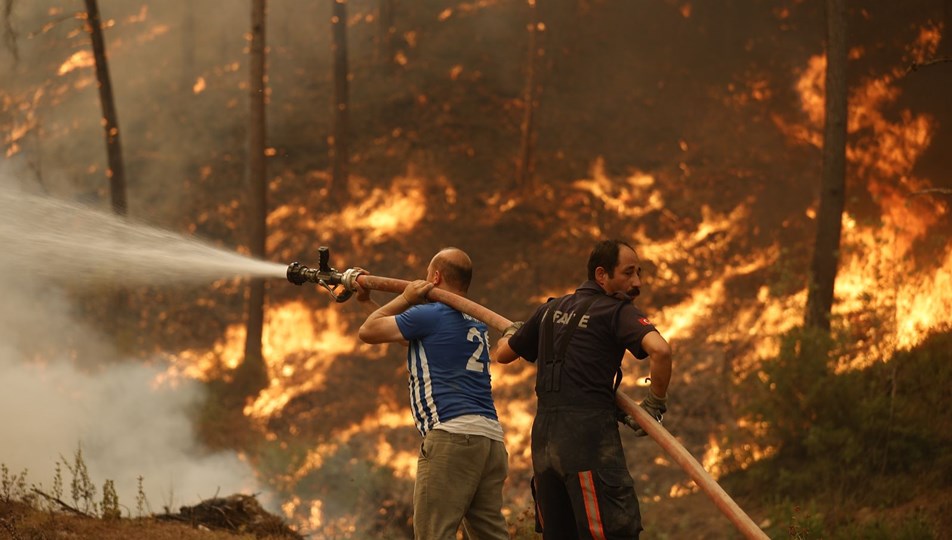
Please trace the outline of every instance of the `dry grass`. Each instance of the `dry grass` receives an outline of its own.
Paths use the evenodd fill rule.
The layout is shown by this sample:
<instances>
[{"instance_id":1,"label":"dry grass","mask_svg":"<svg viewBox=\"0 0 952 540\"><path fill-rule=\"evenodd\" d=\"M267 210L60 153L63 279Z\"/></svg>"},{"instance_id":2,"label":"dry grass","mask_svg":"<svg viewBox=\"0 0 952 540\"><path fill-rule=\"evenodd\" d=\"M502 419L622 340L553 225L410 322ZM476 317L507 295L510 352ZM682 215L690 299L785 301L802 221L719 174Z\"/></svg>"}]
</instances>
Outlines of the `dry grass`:
<instances>
[{"instance_id":1,"label":"dry grass","mask_svg":"<svg viewBox=\"0 0 952 540\"><path fill-rule=\"evenodd\" d=\"M63 457L57 464L52 490L48 492L36 486L28 487L27 470L13 475L5 464L0 463L0 540L92 539L101 540L134 539L138 540L197 539L209 540L222 539L302 540L302 536L288 527L282 519L264 510L253 495L233 495L228 497L208 499L195 506L181 508L181 512L146 516L144 512L148 504L140 487L137 499L136 517L132 518L133 511L121 504L110 479L103 484L101 503L96 500L96 489L89 476L82 454L82 448L77 448L72 464ZM62 473L64 465L71 478L64 479ZM64 484L69 486L70 496L65 496Z\"/></svg>"},{"instance_id":2,"label":"dry grass","mask_svg":"<svg viewBox=\"0 0 952 540\"><path fill-rule=\"evenodd\" d=\"M193 527L187 524L161 521L155 518L116 519L106 520L89 517L37 510L22 502L0 502L0 540L43 540L47 539L104 540L256 540L255 535L248 533L235 533L227 531L216 531ZM286 536L260 536L257 540L286 540Z\"/></svg>"}]
</instances>

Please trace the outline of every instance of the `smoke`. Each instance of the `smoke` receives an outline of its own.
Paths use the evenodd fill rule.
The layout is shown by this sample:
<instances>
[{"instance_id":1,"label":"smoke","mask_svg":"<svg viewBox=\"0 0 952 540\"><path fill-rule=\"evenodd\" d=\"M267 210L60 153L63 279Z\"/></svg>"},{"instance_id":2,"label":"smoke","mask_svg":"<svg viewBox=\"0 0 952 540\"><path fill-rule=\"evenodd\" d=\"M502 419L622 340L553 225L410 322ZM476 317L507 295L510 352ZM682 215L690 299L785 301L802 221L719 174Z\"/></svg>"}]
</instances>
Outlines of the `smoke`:
<instances>
[{"instance_id":1,"label":"smoke","mask_svg":"<svg viewBox=\"0 0 952 540\"><path fill-rule=\"evenodd\" d=\"M95 331L70 317L70 305L60 292L43 287L22 276L11 276L0 272L0 292L5 300L0 311L0 405L3 416L0 458L14 473L28 468L30 481L50 486L55 464L62 456L70 463L80 444L92 480L100 486L105 479L114 479L121 502L131 507L136 499L137 478L142 475L146 494L152 506L193 502L219 493L262 492L251 467L232 453L205 454L195 440L188 413L204 399L200 384L189 380L173 387L154 385L161 368L134 361L116 364L97 372L83 372L74 365L72 355L98 355L100 360L108 360L114 353Z\"/></svg>"},{"instance_id":2,"label":"smoke","mask_svg":"<svg viewBox=\"0 0 952 540\"><path fill-rule=\"evenodd\" d=\"M27 469L27 482L51 489L56 464L61 458L72 465L77 448L82 448L83 458L101 501L103 481L113 479L121 504L135 512L139 476L153 512L221 494L264 492L252 468L233 452L207 453L195 439L189 413L204 401L203 387L196 381L182 381L172 387L155 383L164 367L132 358L121 359L107 339L75 316L75 309L66 293L35 273L25 272L11 260L19 256L29 257L29 253L5 248L0 256L0 370L0 459L15 475ZM71 478L68 469L63 467L64 483L68 486ZM101 366L93 371L78 366ZM28 233L28 223L20 225Z\"/></svg>"}]
</instances>

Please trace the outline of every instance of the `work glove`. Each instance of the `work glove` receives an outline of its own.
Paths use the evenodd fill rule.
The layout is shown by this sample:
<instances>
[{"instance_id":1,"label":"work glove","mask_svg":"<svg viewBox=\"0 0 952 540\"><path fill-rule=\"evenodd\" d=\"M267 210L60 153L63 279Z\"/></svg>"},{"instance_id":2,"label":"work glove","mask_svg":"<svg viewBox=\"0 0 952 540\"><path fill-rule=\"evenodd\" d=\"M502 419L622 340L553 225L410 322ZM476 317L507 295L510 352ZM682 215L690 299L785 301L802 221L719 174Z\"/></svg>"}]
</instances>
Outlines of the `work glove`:
<instances>
[{"instance_id":1,"label":"work glove","mask_svg":"<svg viewBox=\"0 0 952 540\"><path fill-rule=\"evenodd\" d=\"M524 324L524 321L516 321L511 324L506 328L504 330L502 336L504 338L508 338L515 334Z\"/></svg>"},{"instance_id":2,"label":"work glove","mask_svg":"<svg viewBox=\"0 0 952 540\"><path fill-rule=\"evenodd\" d=\"M661 424L666 409L667 398L660 398L656 396L649 390L647 396L639 405ZM617 415L618 421L628 426L634 430L635 436L640 437L647 435L647 434L634 418L623 411L619 409Z\"/></svg>"}]
</instances>

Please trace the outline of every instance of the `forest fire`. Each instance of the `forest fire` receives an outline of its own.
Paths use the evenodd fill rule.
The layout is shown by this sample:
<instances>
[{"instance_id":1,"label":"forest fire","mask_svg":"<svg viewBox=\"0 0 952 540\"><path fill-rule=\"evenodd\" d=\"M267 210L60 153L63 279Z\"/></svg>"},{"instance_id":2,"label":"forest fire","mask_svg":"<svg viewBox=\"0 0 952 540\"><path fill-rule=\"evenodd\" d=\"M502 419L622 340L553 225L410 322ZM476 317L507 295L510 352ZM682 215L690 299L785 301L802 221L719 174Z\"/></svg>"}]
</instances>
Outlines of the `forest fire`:
<instances>
[{"instance_id":1,"label":"forest fire","mask_svg":"<svg viewBox=\"0 0 952 540\"><path fill-rule=\"evenodd\" d=\"M253 403L246 407L245 414L254 418L266 418L278 411L296 395L320 389L324 381L323 373L339 355L354 352L359 346L355 336L345 332L338 308L334 305L315 311L300 302L292 302L268 311L263 338L263 353L268 366L270 384ZM221 377L225 371L236 368L244 354L245 330L244 325L231 325L224 338L207 351L184 351L173 359L167 375L172 380L181 376L205 380ZM374 350L367 350L365 354L374 355Z\"/></svg>"},{"instance_id":2,"label":"forest fire","mask_svg":"<svg viewBox=\"0 0 952 540\"><path fill-rule=\"evenodd\" d=\"M355 202L348 204L337 210L332 208L322 212L306 212L302 207L283 206L273 211L269 217L269 222L276 224L288 219L295 219L296 230L286 232L277 232L269 237L269 245L276 246L289 242L288 234L303 235L321 242L328 242L337 234L344 232L349 233L355 241L371 244L411 231L423 219L427 208L421 180L417 178L398 178L387 188L372 188ZM335 223L335 228L328 227L327 223Z\"/></svg>"},{"instance_id":3,"label":"forest fire","mask_svg":"<svg viewBox=\"0 0 952 540\"><path fill-rule=\"evenodd\" d=\"M604 159L599 157L592 166L592 179L581 179L574 182L572 186L582 191L587 191L602 202L606 208L622 216L634 219L645 215L650 212L663 208L664 203L660 191L656 189L648 190L654 186L655 180L651 175L643 173L635 173L625 179L624 183L617 182L606 175ZM597 232L592 236L600 236ZM646 199L647 205L643 203Z\"/></svg>"},{"instance_id":4,"label":"forest fire","mask_svg":"<svg viewBox=\"0 0 952 540\"><path fill-rule=\"evenodd\" d=\"M383 431L395 428L413 428L413 422L407 407L392 408L385 404L379 404L373 413L345 428L330 435L329 442L322 443L309 452L303 465L292 473L292 477L299 479L322 466L326 456L333 455L339 448L349 445L355 437L371 434L369 438L374 449L373 460L378 466L391 468L400 478L411 478L416 474L417 458L416 448L395 449L383 436Z\"/></svg>"},{"instance_id":5,"label":"forest fire","mask_svg":"<svg viewBox=\"0 0 952 540\"><path fill-rule=\"evenodd\" d=\"M896 347L907 348L918 343L931 327L923 318L936 322L952 317L952 289L934 286L946 282L952 269L948 254L935 270L910 268L908 253L916 241L922 239L949 209L944 201L918 195L932 186L927 180L915 178L912 171L919 157L930 144L936 123L926 115L915 115L905 110L898 121L888 120L882 111L898 99L899 91L895 85L904 72L898 67L876 78L868 79L851 93L848 129L855 137L846 152L856 179L849 182L849 189L866 189L880 208L881 226L861 224L849 212L844 217L844 253L836 286L838 303L833 312L844 317L871 309L892 311L891 320L885 321L892 330L869 344L868 358L856 366L867 365L871 360L886 358ZM825 60L824 56L813 56L797 84L803 109L809 120L808 124L791 126L778 122L778 126L794 140L800 140L818 147L822 145L823 100ZM910 47L911 61L918 62L935 52L939 39L938 30L928 27L921 30L917 40ZM869 292L882 289L892 293L873 297ZM930 309L916 309L927 297ZM879 306L869 305L877 297Z\"/></svg>"},{"instance_id":6,"label":"forest fire","mask_svg":"<svg viewBox=\"0 0 952 540\"><path fill-rule=\"evenodd\" d=\"M772 419L747 415L747 383L776 394L773 375L803 321L816 223L824 216L817 201L825 109L824 9L816 3L710 5L686 0L655 3L464 0L444 5L385 2L348 5L343 44L327 26L332 17L317 4L269 3L264 58L255 57L245 9L147 1L104 6L101 28L108 54L92 51L86 13L20 1L5 14L7 84L0 92L4 150L17 182L38 193L108 207L115 155L103 153L97 59L110 60L113 98L127 162L128 216L210 239L241 254L272 261L307 260L320 244L345 252L341 262L400 278L416 277L438 245L461 245L478 261L476 298L510 318L524 317L541 301L573 291L583 271L580 261L596 239L615 237L631 240L644 264L644 288L637 302L676 350L669 428L713 475L770 465L764 458L780 454ZM951 197L940 147L949 146L949 112L938 92L949 82L931 65L948 56L949 12L933 6L906 10L884 1L849 11L847 93L846 202L831 317L836 365L824 365L837 380L895 371L875 388L903 391L897 377L905 357L925 350L952 322L952 249L948 240ZM420 442L407 402L404 350L362 344L356 335L368 305L335 303L323 290L267 282L260 347L267 376L261 391L227 412L258 439L240 448L249 465L280 493L284 515L316 538L396 538L406 533ZM187 379L208 382L208 393L230 391L244 358L249 317L246 281L230 276L199 292L136 290L134 314L112 325L110 308L96 290L68 291L86 304L76 310L131 358L161 358L168 366L153 382L171 387ZM510 458L506 518L528 509L535 366L523 362L491 368L494 397ZM633 451L652 512L667 503L687 505L698 490L658 447L644 443ZM263 64L265 195L248 189L250 117L248 72L254 58ZM644 395L646 362L624 360L626 394ZM886 432L890 456L901 454L905 431ZM208 440L227 446L233 433L212 433ZM515 163L525 164L525 180L513 182Z\"/></svg>"},{"instance_id":7,"label":"forest fire","mask_svg":"<svg viewBox=\"0 0 952 540\"><path fill-rule=\"evenodd\" d=\"M323 372L332 364L337 356L352 352L357 348L358 343L355 336L344 333L336 305L314 312L302 303L292 303L269 311L263 341L263 353L267 361L271 379L269 387L261 392L256 401L245 409L245 414L257 418L264 418L279 410L291 399L298 394L320 388L324 382ZM303 358L303 362L295 364L287 361L293 358Z\"/></svg>"},{"instance_id":8,"label":"forest fire","mask_svg":"<svg viewBox=\"0 0 952 540\"><path fill-rule=\"evenodd\" d=\"M374 242L401 233L409 232L425 216L426 206L421 184L419 180L406 179L397 181L387 190L375 188L360 204L345 207L339 214L340 221L350 227L363 233L364 241Z\"/></svg>"}]
</instances>

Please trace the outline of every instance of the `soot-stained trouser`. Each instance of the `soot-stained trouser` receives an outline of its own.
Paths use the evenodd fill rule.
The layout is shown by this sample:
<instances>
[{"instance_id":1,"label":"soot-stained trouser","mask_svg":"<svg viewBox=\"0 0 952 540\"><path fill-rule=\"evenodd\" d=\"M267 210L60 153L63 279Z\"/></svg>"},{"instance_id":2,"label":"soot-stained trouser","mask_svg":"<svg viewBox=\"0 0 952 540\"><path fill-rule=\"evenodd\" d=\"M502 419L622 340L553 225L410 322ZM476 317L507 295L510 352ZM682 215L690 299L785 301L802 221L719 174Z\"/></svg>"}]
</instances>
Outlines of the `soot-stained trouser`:
<instances>
[{"instance_id":1,"label":"soot-stained trouser","mask_svg":"<svg viewBox=\"0 0 952 540\"><path fill-rule=\"evenodd\" d=\"M637 539L642 529L640 510L618 431L619 411L615 403L615 393L621 381L621 364L627 349L638 359L649 359L651 384L641 406L659 421L665 411L671 372L671 348L652 323L632 302L641 290L640 261L632 246L620 240L607 240L597 243L588 258L587 279L573 293L546 301L523 323L517 322L505 331L493 351L493 360L505 365L521 357L537 365L536 385L537 411L531 434L533 473L531 487L536 503L536 527L545 540L577 539Z\"/></svg>"}]
</instances>

